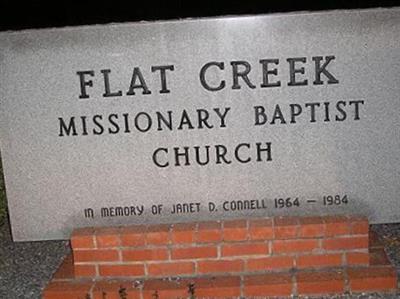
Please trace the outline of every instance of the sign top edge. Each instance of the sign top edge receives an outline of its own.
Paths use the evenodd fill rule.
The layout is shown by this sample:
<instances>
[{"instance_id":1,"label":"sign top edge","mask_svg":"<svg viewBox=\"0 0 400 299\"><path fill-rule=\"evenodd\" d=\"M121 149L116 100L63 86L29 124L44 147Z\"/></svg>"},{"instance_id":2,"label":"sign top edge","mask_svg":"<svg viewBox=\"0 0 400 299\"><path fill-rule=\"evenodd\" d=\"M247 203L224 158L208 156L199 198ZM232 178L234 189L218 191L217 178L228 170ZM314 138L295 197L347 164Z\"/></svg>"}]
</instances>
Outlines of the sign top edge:
<instances>
[{"instance_id":1,"label":"sign top edge","mask_svg":"<svg viewBox=\"0 0 400 299\"><path fill-rule=\"evenodd\" d=\"M400 12L400 6L396 6L392 7L381 7L369 8L347 9L336 9L330 10L310 11L306 10L302 11L284 12L279 12L256 14L232 15L227 15L203 17L192 17L175 19L145 20L138 21L114 22L97 24L77 25L70 25L62 27L34 28L18 30L12 30L0 31L0 37L16 35L20 35L41 32L68 31L87 29L95 29L107 27L125 27L134 25L137 26L143 25L166 24L188 23L195 22L201 22L213 20L245 19L248 18L275 18L286 17L331 14L335 14L339 13L344 14L373 13Z\"/></svg>"}]
</instances>

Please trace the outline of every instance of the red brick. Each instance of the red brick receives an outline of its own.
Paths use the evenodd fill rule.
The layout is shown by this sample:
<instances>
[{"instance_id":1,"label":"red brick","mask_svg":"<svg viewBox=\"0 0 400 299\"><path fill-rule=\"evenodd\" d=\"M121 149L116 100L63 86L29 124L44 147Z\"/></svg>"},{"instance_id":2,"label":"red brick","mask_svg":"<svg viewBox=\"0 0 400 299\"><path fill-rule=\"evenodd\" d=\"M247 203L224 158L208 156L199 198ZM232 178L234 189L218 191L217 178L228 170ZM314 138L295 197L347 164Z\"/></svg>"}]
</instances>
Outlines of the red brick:
<instances>
[{"instance_id":1,"label":"red brick","mask_svg":"<svg viewBox=\"0 0 400 299\"><path fill-rule=\"evenodd\" d=\"M383 248L384 246L381 239L378 234L374 231L370 230L369 235L369 248Z\"/></svg>"},{"instance_id":2,"label":"red brick","mask_svg":"<svg viewBox=\"0 0 400 299\"><path fill-rule=\"evenodd\" d=\"M348 270L348 274L351 291L356 292L362 292L388 290L392 290L396 289L397 285L397 278L395 270L391 267L369 267L365 268L356 268Z\"/></svg>"},{"instance_id":3,"label":"red brick","mask_svg":"<svg viewBox=\"0 0 400 299\"><path fill-rule=\"evenodd\" d=\"M223 224L223 240L226 241L240 241L247 240L248 235L247 230L247 221L245 220L232 220L230 221L225 221Z\"/></svg>"},{"instance_id":4,"label":"red brick","mask_svg":"<svg viewBox=\"0 0 400 299\"><path fill-rule=\"evenodd\" d=\"M168 225L152 225L154 226L149 226L147 227L146 236L146 240L147 244L154 245L164 245L169 244L170 238L169 239L170 226Z\"/></svg>"},{"instance_id":5,"label":"red brick","mask_svg":"<svg viewBox=\"0 0 400 299\"><path fill-rule=\"evenodd\" d=\"M121 230L121 245L125 247L135 247L144 246L145 244L145 238L146 226L141 225L143 226L131 226L123 227Z\"/></svg>"},{"instance_id":6,"label":"red brick","mask_svg":"<svg viewBox=\"0 0 400 299\"><path fill-rule=\"evenodd\" d=\"M203 246L199 247L176 248L172 249L170 258L175 259L191 259L204 258L217 257L217 248L214 246Z\"/></svg>"},{"instance_id":7,"label":"red brick","mask_svg":"<svg viewBox=\"0 0 400 299\"><path fill-rule=\"evenodd\" d=\"M342 254L321 254L319 255L301 255L297 257L297 262L296 260L297 266L298 268L329 267L341 266L342 264Z\"/></svg>"},{"instance_id":8,"label":"red brick","mask_svg":"<svg viewBox=\"0 0 400 299\"><path fill-rule=\"evenodd\" d=\"M310 252L314 250L319 248L318 240L312 239L309 239L305 240L279 240L273 241L272 246L272 252L273 254L278 253L282 253L303 252Z\"/></svg>"},{"instance_id":9,"label":"red brick","mask_svg":"<svg viewBox=\"0 0 400 299\"><path fill-rule=\"evenodd\" d=\"M102 248L109 248L116 247L120 246L120 229L118 228L111 227L109 228L103 228L96 231L96 235L97 247Z\"/></svg>"},{"instance_id":10,"label":"red brick","mask_svg":"<svg viewBox=\"0 0 400 299\"><path fill-rule=\"evenodd\" d=\"M203 222L198 224L198 228L196 241L200 243L211 243L220 242L222 239L222 224L219 222Z\"/></svg>"},{"instance_id":11,"label":"red brick","mask_svg":"<svg viewBox=\"0 0 400 299\"><path fill-rule=\"evenodd\" d=\"M132 281L117 281L103 280L95 283L93 290L93 294L92 299L119 299L123 298L130 299L141 299L140 289L134 287ZM127 297L122 297L125 295Z\"/></svg>"},{"instance_id":12,"label":"red brick","mask_svg":"<svg viewBox=\"0 0 400 299\"><path fill-rule=\"evenodd\" d=\"M89 281L85 282L79 281L80 282L74 281L57 281L55 282L51 282L47 285L42 294L44 299L66 299L70 298L79 299L86 299L89 294L90 296L90 291L94 282Z\"/></svg>"},{"instance_id":13,"label":"red brick","mask_svg":"<svg viewBox=\"0 0 400 299\"><path fill-rule=\"evenodd\" d=\"M350 217L349 220L351 228L351 233L356 234L368 234L369 232L369 225L368 220L366 217L362 216L352 216L354 217Z\"/></svg>"},{"instance_id":14,"label":"red brick","mask_svg":"<svg viewBox=\"0 0 400 299\"><path fill-rule=\"evenodd\" d=\"M175 224L172 226L171 233L171 240L173 244L184 244L193 243L195 240L195 236L196 224L190 223L178 223L180 224Z\"/></svg>"},{"instance_id":15,"label":"red brick","mask_svg":"<svg viewBox=\"0 0 400 299\"><path fill-rule=\"evenodd\" d=\"M298 217L278 217L274 218L274 233L275 239L288 239L297 238L299 226Z\"/></svg>"},{"instance_id":16,"label":"red brick","mask_svg":"<svg viewBox=\"0 0 400 299\"><path fill-rule=\"evenodd\" d=\"M132 264L130 265L99 265L99 272L100 276L122 277L129 276L144 276L144 265L138 264Z\"/></svg>"},{"instance_id":17,"label":"red brick","mask_svg":"<svg viewBox=\"0 0 400 299\"><path fill-rule=\"evenodd\" d=\"M62 279L73 279L74 277L74 267L72 255L70 252L64 259L61 264L58 268L53 276L53 280Z\"/></svg>"},{"instance_id":18,"label":"red brick","mask_svg":"<svg viewBox=\"0 0 400 299\"><path fill-rule=\"evenodd\" d=\"M347 264L350 265L365 265L365 266L369 265L369 253L365 252L347 252L346 255Z\"/></svg>"},{"instance_id":19,"label":"red brick","mask_svg":"<svg viewBox=\"0 0 400 299\"><path fill-rule=\"evenodd\" d=\"M94 265L75 265L74 268L74 273L76 277L93 277L97 275L96 270L96 266Z\"/></svg>"},{"instance_id":20,"label":"red brick","mask_svg":"<svg viewBox=\"0 0 400 299\"><path fill-rule=\"evenodd\" d=\"M299 236L305 238L315 237L319 237L324 236L325 232L325 227L324 222L322 217L303 217L299 218L299 220L300 225L299 230Z\"/></svg>"},{"instance_id":21,"label":"red brick","mask_svg":"<svg viewBox=\"0 0 400 299\"><path fill-rule=\"evenodd\" d=\"M195 269L194 264L193 262L173 262L171 263L154 263L148 264L148 274L151 275L157 276L164 275L173 275L190 274L194 274Z\"/></svg>"},{"instance_id":22,"label":"red brick","mask_svg":"<svg viewBox=\"0 0 400 299\"><path fill-rule=\"evenodd\" d=\"M370 261L370 265L379 266L390 265L390 262L384 249L385 248L381 248L377 247L378 248L371 248L369 249Z\"/></svg>"},{"instance_id":23,"label":"red brick","mask_svg":"<svg viewBox=\"0 0 400 299\"><path fill-rule=\"evenodd\" d=\"M321 295L343 293L345 288L344 279L344 274L338 271L336 272L327 272L319 271L317 272L301 272L297 274L297 289L299 295Z\"/></svg>"},{"instance_id":24,"label":"red brick","mask_svg":"<svg viewBox=\"0 0 400 299\"><path fill-rule=\"evenodd\" d=\"M74 249L78 249L76 248L82 249L91 248L95 248L94 238L95 230L94 228L90 227L86 228L78 228L73 231L71 237L71 247Z\"/></svg>"},{"instance_id":25,"label":"red brick","mask_svg":"<svg viewBox=\"0 0 400 299\"><path fill-rule=\"evenodd\" d=\"M231 276L233 277L221 277L203 278L195 279L194 282L195 294L196 298L215 298L240 297L240 286L241 282L239 277Z\"/></svg>"},{"instance_id":26,"label":"red brick","mask_svg":"<svg viewBox=\"0 0 400 299\"><path fill-rule=\"evenodd\" d=\"M222 248L222 256L237 256L258 255L265 255L269 254L269 248L268 244L264 243L246 243L242 244L237 244L223 245Z\"/></svg>"},{"instance_id":27,"label":"red brick","mask_svg":"<svg viewBox=\"0 0 400 299\"><path fill-rule=\"evenodd\" d=\"M144 282L143 291L143 299L168 298L187 298L189 295L189 291L188 293L189 288L188 286L189 282L183 281L158 280L150 280Z\"/></svg>"},{"instance_id":28,"label":"red brick","mask_svg":"<svg viewBox=\"0 0 400 299\"><path fill-rule=\"evenodd\" d=\"M119 257L118 250L112 250L102 249L100 250L75 250L73 251L74 263L81 262L90 262L109 261L118 261Z\"/></svg>"},{"instance_id":29,"label":"red brick","mask_svg":"<svg viewBox=\"0 0 400 299\"><path fill-rule=\"evenodd\" d=\"M122 260L125 261L147 261L160 260L164 260L168 259L168 253L167 249L159 248L155 249L143 249L123 250L122 253Z\"/></svg>"},{"instance_id":30,"label":"red brick","mask_svg":"<svg viewBox=\"0 0 400 299\"><path fill-rule=\"evenodd\" d=\"M365 236L360 236L342 237L336 238L324 239L322 245L324 249L329 250L335 250L364 249L368 248L368 237L367 235Z\"/></svg>"},{"instance_id":31,"label":"red brick","mask_svg":"<svg viewBox=\"0 0 400 299\"><path fill-rule=\"evenodd\" d=\"M273 270L288 269L293 267L294 263L293 257L287 256L274 256L270 257L262 258L248 259L247 262L247 271L254 271Z\"/></svg>"},{"instance_id":32,"label":"red brick","mask_svg":"<svg viewBox=\"0 0 400 299\"><path fill-rule=\"evenodd\" d=\"M350 227L348 219L348 217L344 216L326 216L322 219L324 219L325 225L325 235L330 237L334 236L345 235L350 234Z\"/></svg>"},{"instance_id":33,"label":"red brick","mask_svg":"<svg viewBox=\"0 0 400 299\"><path fill-rule=\"evenodd\" d=\"M205 261L199 261L197 265L197 269L198 273L203 274L209 273L236 272L240 272L244 270L244 264L243 260L209 260Z\"/></svg>"},{"instance_id":34,"label":"red brick","mask_svg":"<svg viewBox=\"0 0 400 299\"><path fill-rule=\"evenodd\" d=\"M257 296L290 296L292 293L292 278L290 274L282 273L270 273L272 274L255 275L249 276L245 276L244 281L244 297Z\"/></svg>"},{"instance_id":35,"label":"red brick","mask_svg":"<svg viewBox=\"0 0 400 299\"><path fill-rule=\"evenodd\" d=\"M272 219L259 219L257 220L253 220L249 221L249 235L251 240L268 240L273 239L273 234Z\"/></svg>"}]
</instances>

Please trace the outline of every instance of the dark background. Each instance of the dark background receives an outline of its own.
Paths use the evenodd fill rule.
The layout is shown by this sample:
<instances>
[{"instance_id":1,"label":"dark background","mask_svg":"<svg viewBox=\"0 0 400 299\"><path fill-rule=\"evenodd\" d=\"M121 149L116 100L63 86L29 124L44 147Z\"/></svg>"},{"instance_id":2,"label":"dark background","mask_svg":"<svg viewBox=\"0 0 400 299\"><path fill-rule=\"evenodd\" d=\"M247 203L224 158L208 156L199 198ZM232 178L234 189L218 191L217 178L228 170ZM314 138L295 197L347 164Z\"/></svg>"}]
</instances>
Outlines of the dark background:
<instances>
[{"instance_id":1,"label":"dark background","mask_svg":"<svg viewBox=\"0 0 400 299\"><path fill-rule=\"evenodd\" d=\"M222 1L160 0L145 0L137 1L133 0L121 2L116 0L102 1L87 1L83 0L77 1L46 1L32 0L24 2L13 0L0 0L0 31L30 28L38 28L72 26L88 24L101 24L113 22L130 22L144 20L158 20L229 15L260 14L277 12L310 11L337 9L348 9L378 7L387 7L400 6L400 0L383 0L379 1L365 0L323 0L310 2L304 1L269 0L257 1L248 0L234 1Z\"/></svg>"}]
</instances>

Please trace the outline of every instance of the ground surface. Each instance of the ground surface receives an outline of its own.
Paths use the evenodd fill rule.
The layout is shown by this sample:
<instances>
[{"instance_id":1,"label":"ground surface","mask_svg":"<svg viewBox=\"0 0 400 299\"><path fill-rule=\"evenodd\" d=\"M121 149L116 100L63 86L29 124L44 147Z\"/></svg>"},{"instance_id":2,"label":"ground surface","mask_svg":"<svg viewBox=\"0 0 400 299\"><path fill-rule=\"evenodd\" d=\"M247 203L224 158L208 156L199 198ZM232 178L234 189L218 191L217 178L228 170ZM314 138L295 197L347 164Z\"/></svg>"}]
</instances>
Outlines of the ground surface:
<instances>
[{"instance_id":1,"label":"ground surface","mask_svg":"<svg viewBox=\"0 0 400 299\"><path fill-rule=\"evenodd\" d=\"M50 279L53 273L69 250L68 242L64 241L54 241L14 243L11 239L8 220L0 226L0 299L9 299L25 298L33 299L40 298L41 290ZM385 224L383 225L374 225L373 228L382 238L387 252L392 262L396 267L400 275L400 224ZM333 296L328 298L400 298L400 292L396 295L388 295L376 293L356 296Z\"/></svg>"},{"instance_id":2,"label":"ground surface","mask_svg":"<svg viewBox=\"0 0 400 299\"><path fill-rule=\"evenodd\" d=\"M10 234L8 221L4 221L3 225L0 226L0 299L14 299L25 298L33 299L40 298L41 290L49 280L52 274L56 269L69 249L68 242L64 241L25 242L19 243L12 242Z\"/></svg>"}]
</instances>

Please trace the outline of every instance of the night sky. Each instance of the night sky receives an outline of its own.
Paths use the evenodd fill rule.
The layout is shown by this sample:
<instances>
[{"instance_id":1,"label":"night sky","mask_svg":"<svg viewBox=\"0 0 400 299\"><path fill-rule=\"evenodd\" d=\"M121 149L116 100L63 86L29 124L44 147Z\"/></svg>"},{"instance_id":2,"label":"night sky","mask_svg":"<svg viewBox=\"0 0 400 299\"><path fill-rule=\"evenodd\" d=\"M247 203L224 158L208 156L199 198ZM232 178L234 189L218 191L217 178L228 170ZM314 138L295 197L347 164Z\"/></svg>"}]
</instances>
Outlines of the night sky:
<instances>
[{"instance_id":1,"label":"night sky","mask_svg":"<svg viewBox=\"0 0 400 299\"><path fill-rule=\"evenodd\" d=\"M131 22L143 20L159 20L216 16L231 15L261 14L277 12L308 11L339 9L345 9L400 6L400 0L373 1L369 0L341 0L309 1L266 0L260 1L245 0L239 1L209 1L169 0L117 1L113 0L105 1L43 1L33 0L29 1L1 0L0 5L0 31L9 30L17 30L27 28L41 28L71 26L90 24L101 24L113 22Z\"/></svg>"}]
</instances>

